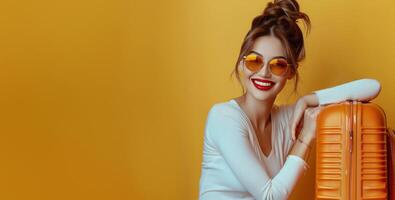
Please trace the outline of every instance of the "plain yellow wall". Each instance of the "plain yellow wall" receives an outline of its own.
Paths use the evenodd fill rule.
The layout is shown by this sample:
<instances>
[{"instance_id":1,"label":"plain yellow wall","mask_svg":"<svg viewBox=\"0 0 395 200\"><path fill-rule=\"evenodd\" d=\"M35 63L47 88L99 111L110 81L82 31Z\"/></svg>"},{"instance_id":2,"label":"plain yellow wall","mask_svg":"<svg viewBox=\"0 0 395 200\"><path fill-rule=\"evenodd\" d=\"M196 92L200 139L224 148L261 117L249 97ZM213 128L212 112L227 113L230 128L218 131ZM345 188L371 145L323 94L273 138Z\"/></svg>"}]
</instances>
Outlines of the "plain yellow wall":
<instances>
[{"instance_id":1,"label":"plain yellow wall","mask_svg":"<svg viewBox=\"0 0 395 200\"><path fill-rule=\"evenodd\" d=\"M190 1L175 0L169 1L84 0L54 1L45 0L23 1L3 0L0 4L0 159L0 199L66 199L197 199L204 129L207 113L212 105L240 95L241 89L236 80L229 77L237 57L242 40L248 29L252 20L266 5L267 1L250 0L212 1L208 0ZM307 56L300 69L301 77L299 95L318 89L365 77L376 78L382 83L381 95L375 101L387 111L388 123L395 127L394 83L395 32L395 1L322 0L310 1L300 1L301 9L311 17L312 30L306 39ZM303 179L291 199L311 199L313 195L314 157L311 161L312 168ZM292 86L291 81L276 103L292 103L297 94L288 99Z\"/></svg>"}]
</instances>

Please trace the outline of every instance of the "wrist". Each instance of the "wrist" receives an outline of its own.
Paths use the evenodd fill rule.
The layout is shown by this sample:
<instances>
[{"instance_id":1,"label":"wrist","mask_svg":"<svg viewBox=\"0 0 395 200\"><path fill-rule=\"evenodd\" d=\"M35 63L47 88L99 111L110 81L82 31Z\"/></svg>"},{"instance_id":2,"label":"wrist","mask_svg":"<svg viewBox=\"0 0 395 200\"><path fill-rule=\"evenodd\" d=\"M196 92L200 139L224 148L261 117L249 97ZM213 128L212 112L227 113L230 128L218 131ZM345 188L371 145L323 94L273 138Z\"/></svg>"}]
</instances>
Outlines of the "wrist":
<instances>
[{"instance_id":1,"label":"wrist","mask_svg":"<svg viewBox=\"0 0 395 200\"><path fill-rule=\"evenodd\" d=\"M308 161L311 150L312 150L311 145L307 144L306 142L301 140L302 139L298 137L295 141L294 145L289 154L292 155L296 155L303 159L306 163Z\"/></svg>"},{"instance_id":2,"label":"wrist","mask_svg":"<svg viewBox=\"0 0 395 200\"><path fill-rule=\"evenodd\" d=\"M312 136L315 134L306 134L306 132L302 130L302 134L299 135L298 139L302 140L303 142L309 145L312 143L315 138Z\"/></svg>"},{"instance_id":3,"label":"wrist","mask_svg":"<svg viewBox=\"0 0 395 200\"><path fill-rule=\"evenodd\" d=\"M310 149L311 149L311 143L313 139L309 139L298 137L297 140L300 144L301 143Z\"/></svg>"}]
</instances>

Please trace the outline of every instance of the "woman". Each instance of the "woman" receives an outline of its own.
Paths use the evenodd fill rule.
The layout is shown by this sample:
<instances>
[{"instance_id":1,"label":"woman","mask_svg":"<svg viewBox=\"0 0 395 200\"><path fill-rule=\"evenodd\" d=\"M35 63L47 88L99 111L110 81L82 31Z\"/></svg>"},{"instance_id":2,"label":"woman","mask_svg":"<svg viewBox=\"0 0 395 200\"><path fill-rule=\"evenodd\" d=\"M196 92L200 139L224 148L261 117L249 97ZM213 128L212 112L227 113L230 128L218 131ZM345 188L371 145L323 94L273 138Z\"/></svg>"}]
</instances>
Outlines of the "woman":
<instances>
[{"instance_id":1,"label":"woman","mask_svg":"<svg viewBox=\"0 0 395 200\"><path fill-rule=\"evenodd\" d=\"M309 17L304 13L300 12L298 3L294 0L275 0L274 3L268 3L262 14L254 18L251 28L245 37L235 69L237 77L243 86L243 95L225 102L217 103L210 109L207 118L204 139L202 168L200 180L199 200L231 200L235 199L280 200L287 199L298 181L309 167L307 163L308 155L315 137L315 121L322 105L349 100L369 101L377 96L380 91L380 83L373 79L361 79L333 87L316 91L310 94L300 97L294 104L282 105L278 106L274 104L275 99L284 86L287 80L296 78L295 89L297 84L298 74L298 63L305 58L303 36L295 20L302 19L310 27ZM299 131L298 124L302 124L303 128ZM242 72L241 79L238 72Z\"/></svg>"}]
</instances>

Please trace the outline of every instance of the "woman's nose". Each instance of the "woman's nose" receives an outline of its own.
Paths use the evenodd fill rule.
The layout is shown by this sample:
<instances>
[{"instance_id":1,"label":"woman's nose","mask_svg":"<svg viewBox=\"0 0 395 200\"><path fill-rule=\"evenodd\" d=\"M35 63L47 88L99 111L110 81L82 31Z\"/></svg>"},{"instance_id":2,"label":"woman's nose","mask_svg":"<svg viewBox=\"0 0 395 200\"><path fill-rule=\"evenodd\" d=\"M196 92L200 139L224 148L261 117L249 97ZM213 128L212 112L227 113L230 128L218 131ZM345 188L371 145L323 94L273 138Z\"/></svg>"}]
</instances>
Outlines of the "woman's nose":
<instances>
[{"instance_id":1,"label":"woman's nose","mask_svg":"<svg viewBox=\"0 0 395 200\"><path fill-rule=\"evenodd\" d=\"M271 75L268 64L266 62L260 70L259 70L257 74L260 75L262 75L264 77L270 77Z\"/></svg>"}]
</instances>

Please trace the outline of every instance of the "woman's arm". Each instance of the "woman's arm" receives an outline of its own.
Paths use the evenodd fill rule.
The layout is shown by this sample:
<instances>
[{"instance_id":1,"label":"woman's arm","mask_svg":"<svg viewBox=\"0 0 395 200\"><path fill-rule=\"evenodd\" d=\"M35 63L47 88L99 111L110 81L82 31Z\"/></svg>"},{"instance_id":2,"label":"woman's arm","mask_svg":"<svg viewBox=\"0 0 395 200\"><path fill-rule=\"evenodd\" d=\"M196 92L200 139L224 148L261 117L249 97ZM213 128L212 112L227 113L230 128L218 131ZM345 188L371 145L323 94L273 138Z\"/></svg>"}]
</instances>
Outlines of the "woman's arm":
<instances>
[{"instance_id":1,"label":"woman's arm","mask_svg":"<svg viewBox=\"0 0 395 200\"><path fill-rule=\"evenodd\" d=\"M336 86L315 91L298 99L294 106L293 118L291 121L291 130L293 141L296 137L296 128L306 108L310 107L314 107L320 105L324 105L332 103L337 103L348 100L369 101L373 99L378 95L381 90L381 86L378 80L372 79L361 79L349 82Z\"/></svg>"},{"instance_id":2,"label":"woman's arm","mask_svg":"<svg viewBox=\"0 0 395 200\"><path fill-rule=\"evenodd\" d=\"M255 199L260 200L274 199L279 200L287 200L296 183L305 172L307 164L300 157L293 155L288 156L284 165L275 177L271 178L268 174L265 167L256 154L254 149L249 140L248 130L243 123L243 118L235 111L215 106L210 110L206 124L207 128L207 138L213 143L235 175L241 183Z\"/></svg>"},{"instance_id":3,"label":"woman's arm","mask_svg":"<svg viewBox=\"0 0 395 200\"><path fill-rule=\"evenodd\" d=\"M360 79L329 88L318 90L314 92L317 96L317 102L311 101L307 101L308 104L312 103L311 107L317 104L324 105L332 103L336 103L348 100L369 101L375 98L379 93L381 89L381 86L378 80L372 79Z\"/></svg>"}]
</instances>

